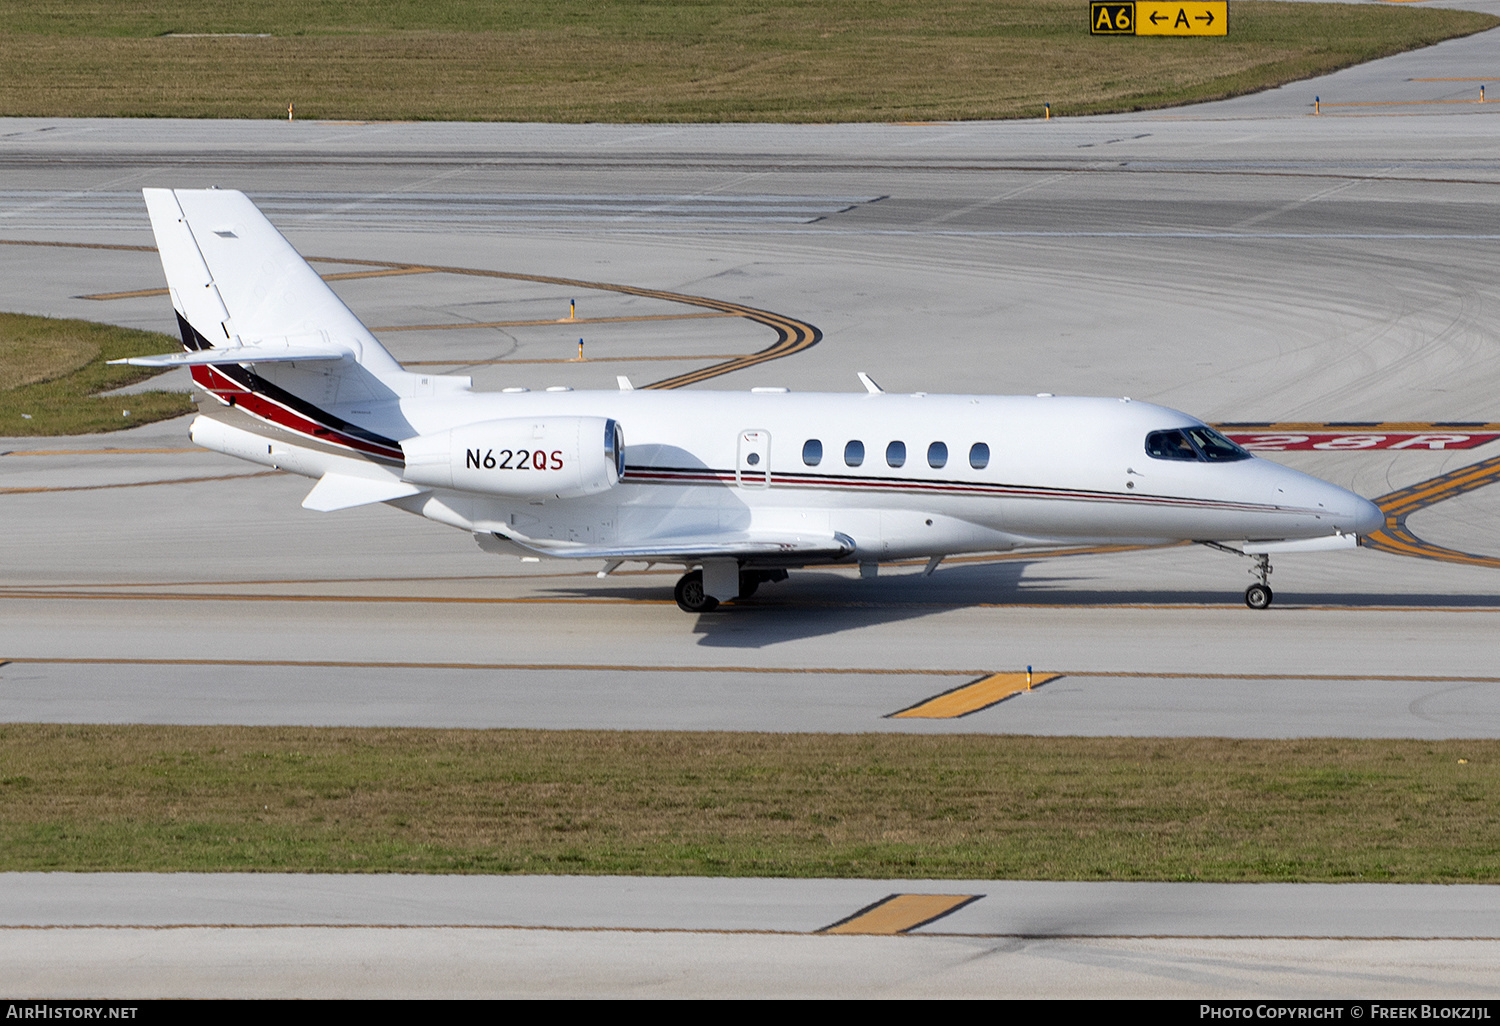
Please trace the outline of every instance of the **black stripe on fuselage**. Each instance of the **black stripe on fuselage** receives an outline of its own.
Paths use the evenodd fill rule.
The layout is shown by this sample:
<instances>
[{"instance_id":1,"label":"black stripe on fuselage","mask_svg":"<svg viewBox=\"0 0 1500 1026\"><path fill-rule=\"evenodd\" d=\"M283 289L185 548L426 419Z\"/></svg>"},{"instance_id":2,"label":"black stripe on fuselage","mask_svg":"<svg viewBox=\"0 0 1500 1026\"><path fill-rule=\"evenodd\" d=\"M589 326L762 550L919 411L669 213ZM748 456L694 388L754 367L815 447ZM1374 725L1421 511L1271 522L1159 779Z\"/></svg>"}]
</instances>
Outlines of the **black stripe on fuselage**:
<instances>
[{"instance_id":1,"label":"black stripe on fuselage","mask_svg":"<svg viewBox=\"0 0 1500 1026\"><path fill-rule=\"evenodd\" d=\"M331 414L270 382L239 363L213 364L216 371L248 391L256 393L334 431L400 452L400 445L396 440L383 436ZM178 312L177 317L184 347L191 351L202 351L216 348Z\"/></svg>"}]
</instances>

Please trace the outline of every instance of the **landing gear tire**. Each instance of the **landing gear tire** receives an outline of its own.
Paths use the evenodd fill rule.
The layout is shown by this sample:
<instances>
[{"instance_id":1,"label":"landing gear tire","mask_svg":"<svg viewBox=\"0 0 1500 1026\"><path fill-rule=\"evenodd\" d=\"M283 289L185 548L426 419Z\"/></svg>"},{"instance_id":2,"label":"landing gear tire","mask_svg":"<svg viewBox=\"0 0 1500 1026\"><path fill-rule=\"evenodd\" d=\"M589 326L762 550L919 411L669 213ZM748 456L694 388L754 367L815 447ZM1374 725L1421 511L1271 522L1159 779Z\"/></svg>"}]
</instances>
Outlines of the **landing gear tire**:
<instances>
[{"instance_id":1,"label":"landing gear tire","mask_svg":"<svg viewBox=\"0 0 1500 1026\"><path fill-rule=\"evenodd\" d=\"M1248 607L1255 609L1266 609L1273 603L1273 590L1266 584L1256 583L1247 588L1245 594L1245 601Z\"/></svg>"},{"instance_id":2,"label":"landing gear tire","mask_svg":"<svg viewBox=\"0 0 1500 1026\"><path fill-rule=\"evenodd\" d=\"M697 569L684 575L677 583L674 589L674 597L678 605L684 612L699 613L711 611L719 605L718 600L707 594L704 589L702 572Z\"/></svg>"}]
</instances>

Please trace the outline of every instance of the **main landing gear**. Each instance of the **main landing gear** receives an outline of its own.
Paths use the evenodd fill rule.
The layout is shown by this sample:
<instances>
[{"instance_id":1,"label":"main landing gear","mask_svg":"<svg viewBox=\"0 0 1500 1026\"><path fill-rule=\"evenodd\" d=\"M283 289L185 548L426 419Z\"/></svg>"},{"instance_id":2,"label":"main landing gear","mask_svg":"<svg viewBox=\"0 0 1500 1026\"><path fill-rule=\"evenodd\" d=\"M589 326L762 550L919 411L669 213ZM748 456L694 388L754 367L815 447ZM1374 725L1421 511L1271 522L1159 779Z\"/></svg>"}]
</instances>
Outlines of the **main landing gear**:
<instances>
[{"instance_id":1,"label":"main landing gear","mask_svg":"<svg viewBox=\"0 0 1500 1026\"><path fill-rule=\"evenodd\" d=\"M679 607L685 612L700 613L712 611L720 605L719 600L708 594L705 589L702 570L692 570L679 579L674 589L674 597ZM767 570L740 570L739 575L739 590L737 598L744 599L751 597L762 583L784 581L789 574L783 569Z\"/></svg>"},{"instance_id":2,"label":"main landing gear","mask_svg":"<svg viewBox=\"0 0 1500 1026\"><path fill-rule=\"evenodd\" d=\"M1249 572L1258 578L1258 582L1251 585L1245 590L1244 601L1249 608L1260 610L1268 608L1272 603L1274 594L1269 584L1269 577L1272 572L1269 555L1264 553L1254 554L1246 553L1238 549L1212 541L1204 541L1199 543L1232 554L1253 558L1256 564Z\"/></svg>"}]
</instances>

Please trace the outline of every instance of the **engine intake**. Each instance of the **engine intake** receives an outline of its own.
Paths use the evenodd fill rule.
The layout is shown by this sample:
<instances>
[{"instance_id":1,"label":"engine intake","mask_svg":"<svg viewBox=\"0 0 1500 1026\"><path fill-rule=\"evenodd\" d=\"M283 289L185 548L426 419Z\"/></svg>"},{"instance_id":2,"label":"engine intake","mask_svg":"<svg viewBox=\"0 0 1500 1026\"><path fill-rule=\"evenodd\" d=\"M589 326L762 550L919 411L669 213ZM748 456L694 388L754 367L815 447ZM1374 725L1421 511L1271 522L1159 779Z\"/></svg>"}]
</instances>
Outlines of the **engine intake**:
<instances>
[{"instance_id":1,"label":"engine intake","mask_svg":"<svg viewBox=\"0 0 1500 1026\"><path fill-rule=\"evenodd\" d=\"M480 422L402 441L406 464L402 479L415 484L519 498L576 498L606 491L617 484L624 471L623 433L615 420L599 417L552 417L544 418L511 418Z\"/></svg>"}]
</instances>

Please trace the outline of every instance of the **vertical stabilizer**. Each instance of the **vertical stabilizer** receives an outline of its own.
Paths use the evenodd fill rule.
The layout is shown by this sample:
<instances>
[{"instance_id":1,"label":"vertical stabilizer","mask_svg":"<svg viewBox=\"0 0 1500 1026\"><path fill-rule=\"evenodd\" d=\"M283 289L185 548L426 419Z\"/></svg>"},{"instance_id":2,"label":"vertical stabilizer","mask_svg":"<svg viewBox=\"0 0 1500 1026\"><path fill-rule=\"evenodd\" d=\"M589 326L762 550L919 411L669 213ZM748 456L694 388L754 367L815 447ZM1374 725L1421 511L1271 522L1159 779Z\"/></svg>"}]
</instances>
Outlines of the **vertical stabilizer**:
<instances>
[{"instance_id":1,"label":"vertical stabilizer","mask_svg":"<svg viewBox=\"0 0 1500 1026\"><path fill-rule=\"evenodd\" d=\"M355 361L377 377L405 375L400 366L318 275L242 192L227 190L144 189L144 195L175 310L203 341L215 348L287 341L326 341L349 351ZM200 348L192 338L183 338L189 348Z\"/></svg>"}]
</instances>

